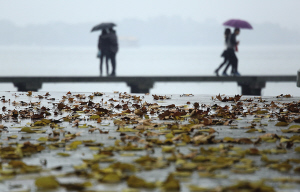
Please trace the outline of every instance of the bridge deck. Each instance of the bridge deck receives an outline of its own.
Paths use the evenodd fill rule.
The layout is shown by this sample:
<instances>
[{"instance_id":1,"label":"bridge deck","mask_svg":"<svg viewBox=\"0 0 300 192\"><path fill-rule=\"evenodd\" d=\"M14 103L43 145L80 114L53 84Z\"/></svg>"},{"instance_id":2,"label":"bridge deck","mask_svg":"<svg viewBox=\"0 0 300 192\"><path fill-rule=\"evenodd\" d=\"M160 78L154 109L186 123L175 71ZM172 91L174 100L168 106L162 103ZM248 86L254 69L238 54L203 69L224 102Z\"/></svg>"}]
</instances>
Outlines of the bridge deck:
<instances>
[{"instance_id":1,"label":"bridge deck","mask_svg":"<svg viewBox=\"0 0 300 192\"><path fill-rule=\"evenodd\" d=\"M153 86L155 82L237 82L242 88L242 95L261 95L261 89L265 87L266 82L297 82L297 75L285 75L277 76L273 75L265 76L243 76L236 77L228 76L230 77L219 76L221 77L213 76L120 76L116 77L82 76L38 76L32 77L28 76L18 77L0 77L0 83L4 83L11 82L18 88L18 91L36 91L41 88L43 83L79 83L102 82L124 82L131 87L131 93L149 93L149 91Z\"/></svg>"},{"instance_id":2,"label":"bridge deck","mask_svg":"<svg viewBox=\"0 0 300 192\"><path fill-rule=\"evenodd\" d=\"M262 76L242 76L236 77L228 76L230 77L219 76L221 77L213 76L124 76L110 77L88 76L32 76L34 77L28 76L23 76L14 77L12 76L0 77L0 83L9 82L29 82L36 81L52 83L59 82L118 82L125 82L144 81L148 81L150 80L156 82L198 82L233 82L260 81L267 82L265 81L274 82L297 82L297 75L283 75L279 76L271 75L267 76L266 74Z\"/></svg>"}]
</instances>

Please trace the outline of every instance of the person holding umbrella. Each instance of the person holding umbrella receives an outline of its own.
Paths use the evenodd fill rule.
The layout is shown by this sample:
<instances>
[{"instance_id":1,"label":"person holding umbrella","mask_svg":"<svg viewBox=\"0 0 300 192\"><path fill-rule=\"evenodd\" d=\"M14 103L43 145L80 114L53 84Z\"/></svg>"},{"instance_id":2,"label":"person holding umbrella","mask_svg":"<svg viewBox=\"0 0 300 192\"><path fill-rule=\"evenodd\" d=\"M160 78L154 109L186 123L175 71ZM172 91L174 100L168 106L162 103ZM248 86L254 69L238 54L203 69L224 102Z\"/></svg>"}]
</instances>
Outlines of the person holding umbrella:
<instances>
[{"instance_id":1,"label":"person holding umbrella","mask_svg":"<svg viewBox=\"0 0 300 192\"><path fill-rule=\"evenodd\" d=\"M102 30L102 34L99 36L98 45L98 49L99 49L101 53L100 58L100 74L102 77L102 65L103 59L105 56L106 62L107 72L108 74L108 61L110 60L112 64L112 72L109 76L116 76L116 54L118 51L118 41L115 30L112 28L116 25L113 23L102 23L98 25L97 25L92 28L91 32ZM108 32L104 31L108 30Z\"/></svg>"},{"instance_id":2,"label":"person holding umbrella","mask_svg":"<svg viewBox=\"0 0 300 192\"><path fill-rule=\"evenodd\" d=\"M226 63L227 65L222 74L224 76L228 76L226 72L228 67L229 67L230 63L229 64L228 49L228 42L230 38L231 34L231 32L230 28L226 28L224 34L225 40L225 44L226 48L223 52L221 56L222 57L224 57L224 60L215 71L216 75L219 76L218 72L222 67L222 65L223 67Z\"/></svg>"},{"instance_id":3,"label":"person holding umbrella","mask_svg":"<svg viewBox=\"0 0 300 192\"><path fill-rule=\"evenodd\" d=\"M109 32L106 37L108 42L107 52L107 56L111 62L112 66L112 74L111 72L110 76L116 76L116 55L118 51L118 39L115 30L113 28L109 28Z\"/></svg>"},{"instance_id":4,"label":"person holding umbrella","mask_svg":"<svg viewBox=\"0 0 300 192\"><path fill-rule=\"evenodd\" d=\"M238 67L238 60L236 56L235 51L237 51L237 47L239 43L240 42L236 40L236 36L239 35L240 31L240 28L247 29L253 29L251 25L246 21L238 19L231 19L222 24L224 25L232 27L236 27L235 28L234 32L229 39L228 46L228 53L229 61L232 66L232 70L231 74L234 76L240 76L240 74L237 69Z\"/></svg>"},{"instance_id":5,"label":"person holding umbrella","mask_svg":"<svg viewBox=\"0 0 300 192\"><path fill-rule=\"evenodd\" d=\"M108 57L108 41L106 35L107 37L107 33L108 34L106 29L103 29L101 35L99 36L98 45L98 49L99 51L97 57L99 57L100 61L100 76L102 76L102 71L103 59L107 60L106 61L106 74L109 75Z\"/></svg>"},{"instance_id":6,"label":"person holding umbrella","mask_svg":"<svg viewBox=\"0 0 300 192\"><path fill-rule=\"evenodd\" d=\"M237 69L238 67L238 58L236 56L235 51L237 51L237 47L239 43L240 42L236 40L236 36L239 35L240 31L240 29L239 28L235 28L234 33L230 36L228 44L228 56L229 62L232 66L232 70L231 74L234 76L240 76L240 74Z\"/></svg>"}]
</instances>

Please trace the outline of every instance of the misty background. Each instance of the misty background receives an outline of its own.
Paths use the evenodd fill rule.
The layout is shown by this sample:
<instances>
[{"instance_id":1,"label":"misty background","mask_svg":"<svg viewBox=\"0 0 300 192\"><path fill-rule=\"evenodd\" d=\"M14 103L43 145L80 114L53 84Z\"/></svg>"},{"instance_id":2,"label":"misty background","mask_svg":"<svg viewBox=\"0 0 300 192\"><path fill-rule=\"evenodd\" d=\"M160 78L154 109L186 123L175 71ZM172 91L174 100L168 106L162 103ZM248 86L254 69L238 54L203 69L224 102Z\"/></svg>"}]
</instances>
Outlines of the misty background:
<instances>
[{"instance_id":1,"label":"misty background","mask_svg":"<svg viewBox=\"0 0 300 192\"><path fill-rule=\"evenodd\" d=\"M116 23L117 25L115 28L119 37L120 45L155 46L198 46L219 45L223 43L223 34L225 27L221 25L217 20L211 19L207 19L201 22L188 18L187 19L180 16L157 16L145 20L132 18L122 20ZM23 26L17 25L13 22L8 20L0 20L0 46L96 46L100 32L90 32L91 28L98 23L89 22L75 23L76 24L61 22L51 22L43 24L30 24ZM300 45L300 33L298 30L285 28L277 24L269 22L263 23L251 23L253 30L242 30L238 38L243 46L248 45ZM127 41L132 41L130 45Z\"/></svg>"},{"instance_id":2,"label":"misty background","mask_svg":"<svg viewBox=\"0 0 300 192\"><path fill-rule=\"evenodd\" d=\"M222 60L220 54L224 47L224 22L230 19L239 19L246 20L253 26L253 30L242 30L237 38L240 42L238 57L240 62L239 69L242 75L263 74L295 74L299 68L300 44L300 23L299 0L221 0L153 0L149 1L133 0L68 0L0 0L0 60L3 66L2 73L9 76L38 75L99 75L99 61L96 57L98 36L100 32L90 32L92 27L102 22L114 22L121 48L118 54L118 63L117 74L121 76L132 75L147 75L151 74L162 75L216 75L212 73ZM236 84L224 83L217 84L193 83L186 84L180 83L173 85L162 83L157 83L153 91L157 93L175 93L190 92L204 94L233 94L240 93L240 89ZM129 87L117 84L96 86L92 84L85 85L45 84L44 91L61 90L74 91L93 91L98 88L104 91L129 91ZM264 95L277 95L283 93L299 95L299 90L294 83L281 83L268 84L265 89ZM2 90L16 90L11 84L0 88Z\"/></svg>"},{"instance_id":3,"label":"misty background","mask_svg":"<svg viewBox=\"0 0 300 192\"><path fill-rule=\"evenodd\" d=\"M196 46L223 45L224 39L223 34L225 27L221 24L230 19L239 19L246 20L253 26L253 30L242 30L239 38L241 46L252 45L300 45L300 32L299 13L300 1L296 0L283 1L279 0L218 0L154 0L149 1L133 0L74 0L70 1L54 0L0 0L0 46L96 46L99 32L90 32L92 27L102 22L113 22L117 24L116 29L119 37L120 45L159 46Z\"/></svg>"}]
</instances>

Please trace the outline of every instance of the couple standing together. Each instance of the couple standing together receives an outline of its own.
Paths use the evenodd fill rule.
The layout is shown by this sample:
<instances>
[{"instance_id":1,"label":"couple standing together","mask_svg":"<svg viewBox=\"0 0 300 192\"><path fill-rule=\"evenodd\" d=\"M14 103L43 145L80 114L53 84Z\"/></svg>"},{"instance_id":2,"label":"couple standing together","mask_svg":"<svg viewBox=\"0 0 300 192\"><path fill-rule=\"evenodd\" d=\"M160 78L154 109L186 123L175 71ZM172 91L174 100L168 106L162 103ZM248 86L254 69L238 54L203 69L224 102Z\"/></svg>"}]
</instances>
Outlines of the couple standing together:
<instances>
[{"instance_id":1,"label":"couple standing together","mask_svg":"<svg viewBox=\"0 0 300 192\"><path fill-rule=\"evenodd\" d=\"M98 54L98 56L100 60L100 76L102 76L102 69L103 61L105 58L106 64L106 71L107 75L112 76L116 76L116 55L118 51L118 42L116 33L114 29L112 28L107 29L103 29L98 41L98 49L100 54ZM109 74L109 69L108 64L109 66L109 60L111 61L112 67L112 71L110 75Z\"/></svg>"},{"instance_id":2,"label":"couple standing together","mask_svg":"<svg viewBox=\"0 0 300 192\"><path fill-rule=\"evenodd\" d=\"M237 47L239 43L240 42L236 40L236 36L239 35L240 31L240 29L239 28L235 28L233 33L230 32L232 31L228 28L226 28L225 31L224 36L225 34L225 42L226 48L222 54L221 56L224 57L224 61L220 65L215 71L216 75L219 76L218 71L219 73L220 68L226 64L227 64L222 74L224 76L228 76L226 72L229 66L233 67L232 68L231 73L232 76L240 76L240 75L237 69L238 67L238 59L236 56L235 51L237 51Z\"/></svg>"}]
</instances>

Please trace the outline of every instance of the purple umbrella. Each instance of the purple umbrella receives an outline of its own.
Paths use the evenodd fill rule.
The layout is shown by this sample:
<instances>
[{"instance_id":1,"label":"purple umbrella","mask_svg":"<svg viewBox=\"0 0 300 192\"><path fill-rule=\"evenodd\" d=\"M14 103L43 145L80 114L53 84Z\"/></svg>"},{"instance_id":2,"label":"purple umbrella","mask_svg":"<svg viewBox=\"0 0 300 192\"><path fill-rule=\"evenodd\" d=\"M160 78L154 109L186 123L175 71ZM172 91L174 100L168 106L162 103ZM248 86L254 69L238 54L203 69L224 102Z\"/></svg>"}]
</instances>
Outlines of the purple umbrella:
<instances>
[{"instance_id":1,"label":"purple umbrella","mask_svg":"<svg viewBox=\"0 0 300 192\"><path fill-rule=\"evenodd\" d=\"M247 21L236 19L231 19L229 20L224 23L223 24L223 25L237 28L249 29L253 29L253 28Z\"/></svg>"}]
</instances>

